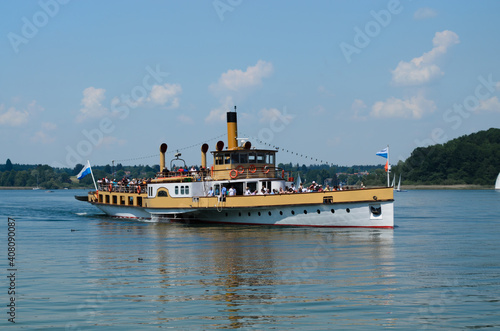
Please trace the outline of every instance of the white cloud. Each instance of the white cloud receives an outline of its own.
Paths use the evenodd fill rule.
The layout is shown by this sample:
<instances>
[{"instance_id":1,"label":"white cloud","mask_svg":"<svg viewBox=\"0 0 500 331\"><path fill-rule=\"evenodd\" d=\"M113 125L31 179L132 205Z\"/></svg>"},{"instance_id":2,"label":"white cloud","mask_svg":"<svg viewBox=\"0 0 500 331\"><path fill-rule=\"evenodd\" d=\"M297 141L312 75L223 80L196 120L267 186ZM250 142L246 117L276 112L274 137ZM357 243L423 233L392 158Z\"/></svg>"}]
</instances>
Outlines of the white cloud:
<instances>
[{"instance_id":1,"label":"white cloud","mask_svg":"<svg viewBox=\"0 0 500 331\"><path fill-rule=\"evenodd\" d=\"M433 43L434 47L428 52L419 57L413 59L409 62L400 61L397 67L392 72L392 82L397 85L419 85L427 83L443 75L444 74L436 63L439 58L446 53L450 46L460 43L459 38L457 34L448 30L436 33L433 39Z\"/></svg>"},{"instance_id":2,"label":"white cloud","mask_svg":"<svg viewBox=\"0 0 500 331\"><path fill-rule=\"evenodd\" d=\"M19 126L28 122L30 118L44 110L44 108L37 104L36 100L32 100L26 107L26 109L19 110L14 107L9 108L4 112L5 107L2 103L0 106L0 125L13 126Z\"/></svg>"},{"instance_id":3,"label":"white cloud","mask_svg":"<svg viewBox=\"0 0 500 331\"><path fill-rule=\"evenodd\" d=\"M371 116L376 117L380 117L391 118L391 117L420 119L424 114L433 112L437 109L434 101L425 99L421 94L407 99L398 99L393 97L389 98L385 101L377 101L372 107Z\"/></svg>"},{"instance_id":4,"label":"white cloud","mask_svg":"<svg viewBox=\"0 0 500 331\"><path fill-rule=\"evenodd\" d=\"M277 121L279 118L280 122L280 123L289 124L291 121L295 116L287 113L285 108L283 112L275 108L265 109L266 108L259 110L259 121L262 123L273 123Z\"/></svg>"},{"instance_id":5,"label":"white cloud","mask_svg":"<svg viewBox=\"0 0 500 331\"><path fill-rule=\"evenodd\" d=\"M108 113L108 109L101 104L105 99L105 89L90 87L83 90L83 97L80 104L84 107L80 109L80 113L77 119L78 121L82 121L89 118L100 118L106 116Z\"/></svg>"},{"instance_id":6,"label":"white cloud","mask_svg":"<svg viewBox=\"0 0 500 331\"><path fill-rule=\"evenodd\" d=\"M323 116L326 112L325 106L319 105L313 109L309 112L311 113L315 116Z\"/></svg>"},{"instance_id":7,"label":"white cloud","mask_svg":"<svg viewBox=\"0 0 500 331\"><path fill-rule=\"evenodd\" d=\"M500 112L500 102L497 96L495 96L485 100L481 100L479 106L474 110L479 111L487 111Z\"/></svg>"},{"instance_id":8,"label":"white cloud","mask_svg":"<svg viewBox=\"0 0 500 331\"><path fill-rule=\"evenodd\" d=\"M436 15L437 17L437 12L434 10L430 8L426 7L422 8L420 8L415 12L413 17L417 20L421 20L435 17Z\"/></svg>"},{"instance_id":9,"label":"white cloud","mask_svg":"<svg viewBox=\"0 0 500 331\"><path fill-rule=\"evenodd\" d=\"M234 102L232 98L233 97L228 96L228 97L223 98L220 100L221 104L221 106L217 108L211 110L209 114L205 119L206 124L207 123L211 123L222 122L226 121L226 112L234 108Z\"/></svg>"},{"instance_id":10,"label":"white cloud","mask_svg":"<svg viewBox=\"0 0 500 331\"><path fill-rule=\"evenodd\" d=\"M40 142L44 144L46 144L51 143L55 141L54 137L50 135L50 131L54 131L57 127L58 126L54 123L50 122L42 122L41 125L41 130L35 132L31 139L34 142Z\"/></svg>"},{"instance_id":11,"label":"white cloud","mask_svg":"<svg viewBox=\"0 0 500 331\"><path fill-rule=\"evenodd\" d=\"M182 92L182 87L178 84L169 84L167 83L163 85L154 85L152 88L147 101L157 105L165 106L168 104L168 108L174 109L179 107L179 99L178 95Z\"/></svg>"},{"instance_id":12,"label":"white cloud","mask_svg":"<svg viewBox=\"0 0 500 331\"><path fill-rule=\"evenodd\" d=\"M36 132L31 139L34 143L35 142L46 144L51 143L55 141L55 138L51 136L46 132L42 130L40 130Z\"/></svg>"},{"instance_id":13,"label":"white cloud","mask_svg":"<svg viewBox=\"0 0 500 331\"><path fill-rule=\"evenodd\" d=\"M41 127L42 125L42 129L49 131L55 130L57 127L58 126L54 123L50 122L42 122Z\"/></svg>"},{"instance_id":14,"label":"white cloud","mask_svg":"<svg viewBox=\"0 0 500 331\"><path fill-rule=\"evenodd\" d=\"M272 74L273 70L273 66L271 63L261 60L259 60L255 66L250 66L244 71L237 69L229 70L221 75L218 82L210 85L210 89L215 93L234 92L241 92L247 89L259 86L262 84L262 80Z\"/></svg>"},{"instance_id":15,"label":"white cloud","mask_svg":"<svg viewBox=\"0 0 500 331\"><path fill-rule=\"evenodd\" d=\"M24 110L17 110L13 107L11 107L5 112L3 111L5 107L4 108L4 104L0 105L0 125L15 126L19 126L27 122L29 117L29 115L28 111Z\"/></svg>"},{"instance_id":16,"label":"white cloud","mask_svg":"<svg viewBox=\"0 0 500 331\"><path fill-rule=\"evenodd\" d=\"M181 123L191 125L195 124L195 122L191 117L181 114L177 116L177 118Z\"/></svg>"},{"instance_id":17,"label":"white cloud","mask_svg":"<svg viewBox=\"0 0 500 331\"><path fill-rule=\"evenodd\" d=\"M353 118L355 119L362 120L366 119L366 116L362 115L362 113L367 107L363 100L357 99L356 98L351 106L351 110L353 113Z\"/></svg>"}]
</instances>

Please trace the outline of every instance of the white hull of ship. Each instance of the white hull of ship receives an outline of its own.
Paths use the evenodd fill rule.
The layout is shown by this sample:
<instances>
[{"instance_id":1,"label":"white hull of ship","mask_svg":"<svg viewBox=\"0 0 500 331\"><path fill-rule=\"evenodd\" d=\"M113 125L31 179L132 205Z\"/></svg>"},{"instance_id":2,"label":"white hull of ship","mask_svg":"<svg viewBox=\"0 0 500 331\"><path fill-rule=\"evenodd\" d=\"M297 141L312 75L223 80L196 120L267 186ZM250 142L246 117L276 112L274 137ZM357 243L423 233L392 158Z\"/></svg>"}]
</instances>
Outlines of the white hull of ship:
<instances>
[{"instance_id":1,"label":"white hull of ship","mask_svg":"<svg viewBox=\"0 0 500 331\"><path fill-rule=\"evenodd\" d=\"M386 202L303 205L289 206L242 208L167 209L160 209L94 204L109 216L125 218L150 219L157 221L195 221L215 223L250 225L304 226L315 227L358 227L381 228L394 228L394 216L393 201ZM380 210L380 213L373 213L374 210Z\"/></svg>"},{"instance_id":2,"label":"white hull of ship","mask_svg":"<svg viewBox=\"0 0 500 331\"><path fill-rule=\"evenodd\" d=\"M125 218L142 219L151 219L151 214L141 207L124 206L120 206L105 204L94 203L92 204L98 208L106 214L113 217Z\"/></svg>"}]
</instances>

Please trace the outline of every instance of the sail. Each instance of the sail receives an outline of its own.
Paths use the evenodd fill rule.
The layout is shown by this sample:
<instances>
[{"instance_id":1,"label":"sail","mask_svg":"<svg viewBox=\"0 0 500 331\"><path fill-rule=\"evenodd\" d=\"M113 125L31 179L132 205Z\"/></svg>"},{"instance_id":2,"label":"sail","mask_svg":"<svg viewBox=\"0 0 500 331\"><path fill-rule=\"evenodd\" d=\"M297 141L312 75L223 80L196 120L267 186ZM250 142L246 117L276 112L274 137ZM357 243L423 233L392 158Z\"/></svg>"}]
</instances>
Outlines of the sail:
<instances>
[{"instance_id":1,"label":"sail","mask_svg":"<svg viewBox=\"0 0 500 331\"><path fill-rule=\"evenodd\" d=\"M297 173L297 176L295 184L295 188L298 189L300 186L301 182L300 173Z\"/></svg>"},{"instance_id":2,"label":"sail","mask_svg":"<svg viewBox=\"0 0 500 331\"><path fill-rule=\"evenodd\" d=\"M397 189L397 191L400 191L401 190L400 185L401 187L401 175L400 173Z\"/></svg>"},{"instance_id":3,"label":"sail","mask_svg":"<svg viewBox=\"0 0 500 331\"><path fill-rule=\"evenodd\" d=\"M391 186L392 187L394 188L395 186L395 179L396 175L394 174Z\"/></svg>"},{"instance_id":4,"label":"sail","mask_svg":"<svg viewBox=\"0 0 500 331\"><path fill-rule=\"evenodd\" d=\"M496 180L495 187L496 190L500 190L500 173L499 173Z\"/></svg>"}]
</instances>

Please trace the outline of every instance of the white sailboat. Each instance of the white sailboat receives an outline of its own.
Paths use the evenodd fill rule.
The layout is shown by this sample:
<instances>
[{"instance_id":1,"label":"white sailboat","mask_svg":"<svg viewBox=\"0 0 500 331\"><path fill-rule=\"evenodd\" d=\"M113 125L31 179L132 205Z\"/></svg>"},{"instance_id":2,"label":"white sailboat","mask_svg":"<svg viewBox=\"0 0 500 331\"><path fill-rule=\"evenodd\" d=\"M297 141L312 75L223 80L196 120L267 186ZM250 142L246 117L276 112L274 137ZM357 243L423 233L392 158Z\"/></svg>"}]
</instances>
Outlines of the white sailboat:
<instances>
[{"instance_id":1,"label":"white sailboat","mask_svg":"<svg viewBox=\"0 0 500 331\"><path fill-rule=\"evenodd\" d=\"M297 177L295 183L295 189L298 190L300 186L300 185L302 182L300 175L300 173L297 173Z\"/></svg>"},{"instance_id":2,"label":"white sailboat","mask_svg":"<svg viewBox=\"0 0 500 331\"><path fill-rule=\"evenodd\" d=\"M394 173L393 179L391 184L391 188L392 186L394 189L395 185L395 179L396 175Z\"/></svg>"},{"instance_id":3,"label":"white sailboat","mask_svg":"<svg viewBox=\"0 0 500 331\"><path fill-rule=\"evenodd\" d=\"M38 172L37 175L37 186L32 188L34 189L32 190L39 190L40 188L38 182Z\"/></svg>"},{"instance_id":4,"label":"white sailboat","mask_svg":"<svg viewBox=\"0 0 500 331\"><path fill-rule=\"evenodd\" d=\"M400 173L398 184L396 189L394 189L394 191L399 192L406 192L406 190L401 190L401 175Z\"/></svg>"},{"instance_id":5,"label":"white sailboat","mask_svg":"<svg viewBox=\"0 0 500 331\"><path fill-rule=\"evenodd\" d=\"M500 190L500 173L499 173L496 180L495 187L496 190Z\"/></svg>"}]
</instances>

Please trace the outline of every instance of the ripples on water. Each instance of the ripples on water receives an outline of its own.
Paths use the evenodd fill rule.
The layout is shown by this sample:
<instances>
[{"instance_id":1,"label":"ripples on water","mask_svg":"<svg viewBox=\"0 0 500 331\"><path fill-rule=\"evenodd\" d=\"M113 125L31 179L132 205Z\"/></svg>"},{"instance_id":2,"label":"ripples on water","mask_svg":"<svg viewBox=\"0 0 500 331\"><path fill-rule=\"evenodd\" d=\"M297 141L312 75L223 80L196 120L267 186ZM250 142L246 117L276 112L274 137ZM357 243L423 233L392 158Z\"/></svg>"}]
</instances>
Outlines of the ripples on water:
<instances>
[{"instance_id":1,"label":"ripples on water","mask_svg":"<svg viewBox=\"0 0 500 331\"><path fill-rule=\"evenodd\" d=\"M173 223L150 223L119 220L103 216L92 206L75 200L72 196L83 191L0 191L0 213L4 224L1 228L3 253L2 268L7 269L6 221L8 216L15 217L17 224L17 328L59 328L73 330L94 328L121 329L165 328L186 329L252 328L261 329L381 329L500 328L500 216L500 191L413 191L396 194L396 230L290 228L251 226L190 225ZM0 326L10 326L4 313ZM8 284L4 280L4 303L9 299L5 295Z\"/></svg>"}]
</instances>

